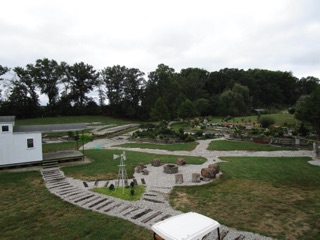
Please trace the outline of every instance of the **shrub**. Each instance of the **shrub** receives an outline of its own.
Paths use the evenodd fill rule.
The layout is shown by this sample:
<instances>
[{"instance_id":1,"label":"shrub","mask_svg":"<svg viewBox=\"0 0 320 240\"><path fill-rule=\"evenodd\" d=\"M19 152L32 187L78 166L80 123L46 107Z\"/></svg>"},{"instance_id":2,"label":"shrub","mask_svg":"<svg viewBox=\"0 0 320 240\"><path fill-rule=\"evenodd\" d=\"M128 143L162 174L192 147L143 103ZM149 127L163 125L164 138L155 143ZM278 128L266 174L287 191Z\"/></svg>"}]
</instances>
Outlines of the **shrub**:
<instances>
[{"instance_id":1,"label":"shrub","mask_svg":"<svg viewBox=\"0 0 320 240\"><path fill-rule=\"evenodd\" d=\"M135 184L133 181L130 183L130 187L133 188L134 188Z\"/></svg>"},{"instance_id":2,"label":"shrub","mask_svg":"<svg viewBox=\"0 0 320 240\"><path fill-rule=\"evenodd\" d=\"M288 111L290 114L294 114L296 109L293 107L292 107L288 109Z\"/></svg>"},{"instance_id":3,"label":"shrub","mask_svg":"<svg viewBox=\"0 0 320 240\"><path fill-rule=\"evenodd\" d=\"M196 131L195 135L196 137L200 137L203 136L203 131L199 130L197 131Z\"/></svg>"},{"instance_id":4,"label":"shrub","mask_svg":"<svg viewBox=\"0 0 320 240\"><path fill-rule=\"evenodd\" d=\"M215 138L215 134L214 133L210 134L212 133L206 133L205 135L205 139L211 139Z\"/></svg>"},{"instance_id":5,"label":"shrub","mask_svg":"<svg viewBox=\"0 0 320 240\"><path fill-rule=\"evenodd\" d=\"M266 116L262 116L264 117L260 117L260 119L258 120L261 125L263 128L267 128L273 124L275 123L275 122L274 118Z\"/></svg>"},{"instance_id":6,"label":"shrub","mask_svg":"<svg viewBox=\"0 0 320 240\"><path fill-rule=\"evenodd\" d=\"M130 194L133 196L135 194L135 190L133 188L130 190Z\"/></svg>"},{"instance_id":7,"label":"shrub","mask_svg":"<svg viewBox=\"0 0 320 240\"><path fill-rule=\"evenodd\" d=\"M88 142L92 141L92 135L88 134L80 134L79 136L79 140L82 142Z\"/></svg>"},{"instance_id":8,"label":"shrub","mask_svg":"<svg viewBox=\"0 0 320 240\"><path fill-rule=\"evenodd\" d=\"M114 191L115 189L114 183L113 185L112 183L109 187L109 190Z\"/></svg>"},{"instance_id":9,"label":"shrub","mask_svg":"<svg viewBox=\"0 0 320 240\"><path fill-rule=\"evenodd\" d=\"M195 139L192 135L188 135L186 139L185 138L185 142L191 142L195 141Z\"/></svg>"}]
</instances>

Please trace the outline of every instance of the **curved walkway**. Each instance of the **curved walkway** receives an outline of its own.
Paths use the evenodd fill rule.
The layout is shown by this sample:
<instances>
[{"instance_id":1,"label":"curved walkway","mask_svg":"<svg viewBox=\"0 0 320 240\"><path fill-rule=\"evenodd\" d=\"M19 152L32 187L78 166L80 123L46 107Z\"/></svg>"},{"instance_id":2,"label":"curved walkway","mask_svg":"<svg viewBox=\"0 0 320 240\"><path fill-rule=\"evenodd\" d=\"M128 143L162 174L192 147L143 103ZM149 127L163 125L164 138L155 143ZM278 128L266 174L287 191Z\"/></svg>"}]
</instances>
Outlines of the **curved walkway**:
<instances>
[{"instance_id":1,"label":"curved walkway","mask_svg":"<svg viewBox=\"0 0 320 240\"><path fill-rule=\"evenodd\" d=\"M47 187L49 191L64 200L78 206L105 214L122 218L135 223L135 224L149 228L156 222L181 213L171 208L168 202L168 195L175 184L175 178L174 174L170 175L164 174L161 167L154 167L147 165L149 171L149 175L143 175L138 173L134 173L134 177L140 185L143 177L146 187L146 191L140 200L135 202L131 202L106 196L89 190L94 187L103 187L116 181L85 182L75 179L65 177L63 173L59 168L49 169L44 169L41 171ZM203 165L191 165L179 166L179 173L183 174L184 181L181 185L205 184L208 182L193 183L191 178L193 172L200 172L201 168L205 167L209 164L221 161L218 157L223 156L305 156L312 157L312 151L285 151L263 152L231 151L207 151L208 144L213 140L199 141L199 145L192 151L166 151L166 150L130 148L131 151L141 151L150 153L192 156L200 156L208 159ZM98 139L85 145L85 149L100 148L129 150L128 148L121 148L115 146L129 141L125 138L105 139ZM258 240L271 239L254 233L238 231L222 225L221 230L225 240L232 240L241 237L245 239L256 239ZM215 231L208 239L216 239Z\"/></svg>"}]
</instances>

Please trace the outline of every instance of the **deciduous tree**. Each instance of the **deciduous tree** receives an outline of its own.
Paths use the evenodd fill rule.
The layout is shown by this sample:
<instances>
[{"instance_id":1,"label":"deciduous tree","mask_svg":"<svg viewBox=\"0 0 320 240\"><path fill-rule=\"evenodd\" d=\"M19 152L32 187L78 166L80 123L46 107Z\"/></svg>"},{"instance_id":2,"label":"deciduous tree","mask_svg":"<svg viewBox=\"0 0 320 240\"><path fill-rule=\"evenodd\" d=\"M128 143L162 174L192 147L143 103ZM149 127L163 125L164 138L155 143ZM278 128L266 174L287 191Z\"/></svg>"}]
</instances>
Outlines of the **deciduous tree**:
<instances>
[{"instance_id":1,"label":"deciduous tree","mask_svg":"<svg viewBox=\"0 0 320 240\"><path fill-rule=\"evenodd\" d=\"M71 98L80 109L84 106L85 101L88 100L86 94L93 90L96 85L97 85L98 81L99 73L98 73L94 70L93 66L80 62L81 63L76 63L68 68L68 72L70 75L68 76L70 84L70 94Z\"/></svg>"},{"instance_id":2,"label":"deciduous tree","mask_svg":"<svg viewBox=\"0 0 320 240\"><path fill-rule=\"evenodd\" d=\"M142 99L145 85L144 73L138 69L134 68L129 68L122 66L116 65L118 66L108 67L101 71L101 75L107 89L106 93L109 100L109 104L112 112L117 115L129 117L135 117L139 114L140 103Z\"/></svg>"},{"instance_id":3,"label":"deciduous tree","mask_svg":"<svg viewBox=\"0 0 320 240\"><path fill-rule=\"evenodd\" d=\"M320 86L318 86L310 95L310 96L306 98L303 102L299 103L296 109L295 116L298 119L311 125L319 137L320 135Z\"/></svg>"},{"instance_id":4,"label":"deciduous tree","mask_svg":"<svg viewBox=\"0 0 320 240\"><path fill-rule=\"evenodd\" d=\"M249 89L246 87L239 84L235 84L232 89L229 89L225 91L220 95L220 99L221 103L223 106L222 110L224 115L238 116L245 115L249 113L251 108L251 99L249 93Z\"/></svg>"},{"instance_id":5,"label":"deciduous tree","mask_svg":"<svg viewBox=\"0 0 320 240\"><path fill-rule=\"evenodd\" d=\"M58 63L54 60L50 60L46 58L42 59L38 59L35 64L34 66L30 65L31 69L31 74L34 79L35 79L35 83L39 86L40 89L42 94L47 94L49 103L48 104L51 109L55 106L58 99L59 94L59 90L58 85L60 82L62 78L62 74L63 74L60 68Z\"/></svg>"}]
</instances>

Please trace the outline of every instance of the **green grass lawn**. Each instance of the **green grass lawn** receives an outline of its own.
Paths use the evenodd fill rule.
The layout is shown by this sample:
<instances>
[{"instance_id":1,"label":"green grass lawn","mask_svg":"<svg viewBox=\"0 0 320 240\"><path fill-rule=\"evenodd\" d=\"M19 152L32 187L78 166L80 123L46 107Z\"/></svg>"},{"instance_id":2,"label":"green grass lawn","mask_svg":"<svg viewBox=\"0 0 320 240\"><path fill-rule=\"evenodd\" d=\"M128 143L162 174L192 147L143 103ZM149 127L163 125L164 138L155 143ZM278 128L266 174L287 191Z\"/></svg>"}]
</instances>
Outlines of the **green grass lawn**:
<instances>
[{"instance_id":1,"label":"green grass lawn","mask_svg":"<svg viewBox=\"0 0 320 240\"><path fill-rule=\"evenodd\" d=\"M119 145L117 145L118 147L133 148L140 148L153 149L157 149L173 151L190 151L194 150L199 143L195 142L190 142L188 143L170 144L159 144L141 143L127 143Z\"/></svg>"},{"instance_id":2,"label":"green grass lawn","mask_svg":"<svg viewBox=\"0 0 320 240\"><path fill-rule=\"evenodd\" d=\"M226 162L219 163L223 174L220 179L206 185L187 187L175 187L170 195L170 204L183 212L194 211L207 215L228 226L241 230L250 231L280 239L320 239L320 167L309 165L307 157L222 157ZM121 219L104 215L83 209L63 201L50 194L46 188L39 172L10 172L0 171L0 178L0 217L1 239L133 239L151 239L153 233L143 228ZM108 176L115 176L118 170L118 160L113 160L112 154L120 154L122 151L106 150L89 150L85 152L95 161L86 165L65 167L61 169L68 175L90 180L103 179ZM160 158L164 162L175 162L177 156L158 155L126 151L129 176L133 172L133 168L137 162L149 163L153 158ZM186 157L189 163L202 163L204 159ZM123 231L123 229L130 229L130 231Z\"/></svg>"},{"instance_id":3,"label":"green grass lawn","mask_svg":"<svg viewBox=\"0 0 320 240\"><path fill-rule=\"evenodd\" d=\"M41 176L39 172L8 172L0 171L0 197L1 201L0 208L0 219L1 239L5 240L14 239L46 239L50 240L69 239L113 239L148 240L152 239L152 232L144 228L122 219L105 215L84 209L63 201L50 193L45 186Z\"/></svg>"},{"instance_id":4,"label":"green grass lawn","mask_svg":"<svg viewBox=\"0 0 320 240\"><path fill-rule=\"evenodd\" d=\"M312 166L306 162L311 159L304 157L277 157L273 158L263 157L222 157L227 162L219 163L223 174L221 178L207 185L188 187L175 187L170 196L170 203L177 209L185 212L190 211L196 211L213 218L229 227L258 233L278 239L320 239L320 167Z\"/></svg>"},{"instance_id":5,"label":"green grass lawn","mask_svg":"<svg viewBox=\"0 0 320 240\"><path fill-rule=\"evenodd\" d=\"M92 162L88 164L73 166L63 167L62 171L64 171L66 175L85 180L92 181L99 179L116 179L118 170L119 159L113 160L113 154L120 154L124 151L116 150L100 150L86 150L85 155L92 159ZM126 163L127 167L126 168L129 179L133 177L134 169L138 163L150 164L152 160L156 158L160 158L162 163L176 163L177 156L166 155L146 153L142 152L126 151L126 156L127 158ZM200 157L186 156L185 157L188 164L201 164L207 160Z\"/></svg>"},{"instance_id":6,"label":"green grass lawn","mask_svg":"<svg viewBox=\"0 0 320 240\"><path fill-rule=\"evenodd\" d=\"M293 114L285 113L278 113L274 114L262 114L261 117L263 116L267 116L273 118L275 121L275 125L279 125L283 126L286 124L290 126L295 126L296 123L295 122L294 116ZM250 115L252 116L236 117L228 122L232 123L234 122L236 123L252 122L257 122L257 115Z\"/></svg>"},{"instance_id":7,"label":"green grass lawn","mask_svg":"<svg viewBox=\"0 0 320 240\"><path fill-rule=\"evenodd\" d=\"M175 123L171 124L171 128L176 131L180 129L180 128L185 129L189 128L190 127L188 122L179 121L177 122L173 122Z\"/></svg>"},{"instance_id":8,"label":"green grass lawn","mask_svg":"<svg viewBox=\"0 0 320 240\"><path fill-rule=\"evenodd\" d=\"M135 201L139 200L145 191L145 188L147 188L143 185L135 185L133 189L134 189L134 195L131 194L131 188L129 187L123 187L125 188L120 187L116 187L115 190L110 190L109 188L105 187L98 188L94 188L93 191L96 192L113 197L118 198L129 201Z\"/></svg>"},{"instance_id":9,"label":"green grass lawn","mask_svg":"<svg viewBox=\"0 0 320 240\"><path fill-rule=\"evenodd\" d=\"M297 150L293 148L288 148L282 147L272 146L264 144L260 144L252 142L240 141L238 141L217 140L217 141L211 141L208 147L208 150L215 151L237 151L235 150L244 151L272 151L291 150Z\"/></svg>"}]
</instances>

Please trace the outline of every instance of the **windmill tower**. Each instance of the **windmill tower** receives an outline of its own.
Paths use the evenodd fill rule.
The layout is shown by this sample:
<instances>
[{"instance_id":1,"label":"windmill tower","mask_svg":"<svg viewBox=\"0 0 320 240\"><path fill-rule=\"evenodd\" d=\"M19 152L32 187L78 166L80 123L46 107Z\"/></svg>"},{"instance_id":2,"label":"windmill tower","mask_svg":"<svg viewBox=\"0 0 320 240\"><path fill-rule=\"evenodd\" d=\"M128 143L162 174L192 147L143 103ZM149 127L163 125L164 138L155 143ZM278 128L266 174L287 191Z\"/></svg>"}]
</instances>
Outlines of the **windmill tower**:
<instances>
[{"instance_id":1,"label":"windmill tower","mask_svg":"<svg viewBox=\"0 0 320 240\"><path fill-rule=\"evenodd\" d=\"M123 190L123 194L124 192L125 182L128 181L128 177L127 175L125 162L126 158L125 151L122 151L124 152L120 155L113 155L113 159L116 159L120 157L120 161L118 174L117 179L117 184L118 186L122 185Z\"/></svg>"}]
</instances>

